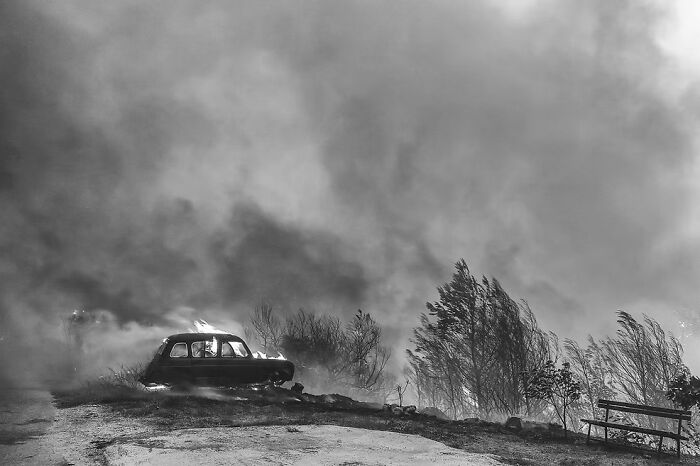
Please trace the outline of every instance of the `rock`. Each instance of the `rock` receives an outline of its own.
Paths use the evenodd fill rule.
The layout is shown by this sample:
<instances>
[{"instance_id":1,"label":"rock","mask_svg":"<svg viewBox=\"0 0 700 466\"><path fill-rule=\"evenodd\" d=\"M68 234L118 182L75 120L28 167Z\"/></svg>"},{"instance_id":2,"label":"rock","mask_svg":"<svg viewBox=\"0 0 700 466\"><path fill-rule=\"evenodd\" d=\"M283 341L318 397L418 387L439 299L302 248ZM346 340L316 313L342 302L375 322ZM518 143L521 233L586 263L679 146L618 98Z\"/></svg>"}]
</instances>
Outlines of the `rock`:
<instances>
[{"instance_id":1,"label":"rock","mask_svg":"<svg viewBox=\"0 0 700 466\"><path fill-rule=\"evenodd\" d=\"M303 392L304 387L301 383L297 382L291 387L291 389L290 390L295 393L300 394Z\"/></svg>"},{"instance_id":2,"label":"rock","mask_svg":"<svg viewBox=\"0 0 700 466\"><path fill-rule=\"evenodd\" d=\"M470 424L478 424L480 421L481 420L477 417L469 417L471 418L466 418L462 420L462 422Z\"/></svg>"},{"instance_id":3,"label":"rock","mask_svg":"<svg viewBox=\"0 0 700 466\"><path fill-rule=\"evenodd\" d=\"M384 411L392 412L394 409L395 408L399 407L399 405L386 403L383 408Z\"/></svg>"},{"instance_id":4,"label":"rock","mask_svg":"<svg viewBox=\"0 0 700 466\"><path fill-rule=\"evenodd\" d=\"M510 417L506 420L505 424L505 428L511 430L519 431L523 429L521 421L522 420L518 417Z\"/></svg>"},{"instance_id":5,"label":"rock","mask_svg":"<svg viewBox=\"0 0 700 466\"><path fill-rule=\"evenodd\" d=\"M415 414L417 410L416 406L414 405L410 405L403 407L403 409L404 413L409 414Z\"/></svg>"},{"instance_id":6,"label":"rock","mask_svg":"<svg viewBox=\"0 0 700 466\"><path fill-rule=\"evenodd\" d=\"M426 415L435 417L439 419L445 420L449 419L447 415L438 408L434 407L426 407L420 411L420 413Z\"/></svg>"},{"instance_id":7,"label":"rock","mask_svg":"<svg viewBox=\"0 0 700 466\"><path fill-rule=\"evenodd\" d=\"M402 415L404 412L402 408L398 406L393 406L391 412L392 410L392 414L397 415Z\"/></svg>"}]
</instances>

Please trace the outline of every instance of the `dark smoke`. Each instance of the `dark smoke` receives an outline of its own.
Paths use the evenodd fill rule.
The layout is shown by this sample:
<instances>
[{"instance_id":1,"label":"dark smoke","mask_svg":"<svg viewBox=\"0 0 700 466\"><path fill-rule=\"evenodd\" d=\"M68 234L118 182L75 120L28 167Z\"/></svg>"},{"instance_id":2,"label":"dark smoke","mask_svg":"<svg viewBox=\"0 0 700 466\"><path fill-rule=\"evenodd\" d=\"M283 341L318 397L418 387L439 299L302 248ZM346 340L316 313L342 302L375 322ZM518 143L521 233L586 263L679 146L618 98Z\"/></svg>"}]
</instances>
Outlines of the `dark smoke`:
<instances>
[{"instance_id":1,"label":"dark smoke","mask_svg":"<svg viewBox=\"0 0 700 466\"><path fill-rule=\"evenodd\" d=\"M281 224L254 207L242 206L235 210L228 230L221 234L221 238L213 243L211 252L219 267L218 282L224 296L234 302L243 298L252 303L256 297L288 308L296 303L299 308L309 303L335 301L346 306L364 302L364 293L369 285L363 276L363 270L358 263L342 256L342 242L336 237L327 233L308 230L298 230L291 226Z\"/></svg>"},{"instance_id":2,"label":"dark smoke","mask_svg":"<svg viewBox=\"0 0 700 466\"><path fill-rule=\"evenodd\" d=\"M114 316L114 329L145 335L177 329L186 317L219 316L239 325L257 300L268 299L287 310L318 306L349 316L361 307L376 316L400 350L426 301L434 299L435 287L449 278L452 263L463 256L474 270L497 277L512 296L527 298L542 324L568 337L600 332L617 308L658 316L693 307L698 300L697 238L689 223L696 185L692 177L692 105L677 102L664 86L671 65L654 38L666 14L653 4L633 2L545 2L515 14L487 2L314 2L272 6L263 2L124 1L119 3L10 1L0 4L0 332L5 346L34 332L60 342L60 322L74 309L103 310Z\"/></svg>"}]
</instances>

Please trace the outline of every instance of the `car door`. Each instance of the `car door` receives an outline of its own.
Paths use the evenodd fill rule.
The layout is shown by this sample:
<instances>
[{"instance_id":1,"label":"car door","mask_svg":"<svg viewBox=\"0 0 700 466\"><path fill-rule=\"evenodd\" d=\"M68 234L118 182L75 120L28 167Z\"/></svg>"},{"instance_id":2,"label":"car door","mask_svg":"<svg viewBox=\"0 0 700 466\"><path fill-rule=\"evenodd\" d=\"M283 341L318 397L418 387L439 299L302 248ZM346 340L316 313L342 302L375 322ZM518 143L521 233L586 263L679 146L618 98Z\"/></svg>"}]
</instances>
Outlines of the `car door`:
<instances>
[{"instance_id":1,"label":"car door","mask_svg":"<svg viewBox=\"0 0 700 466\"><path fill-rule=\"evenodd\" d=\"M184 383L192 383L190 361L188 350L188 346L186 342L173 342L166 350L162 357L160 365L161 378L164 382L173 384Z\"/></svg>"},{"instance_id":2,"label":"car door","mask_svg":"<svg viewBox=\"0 0 700 466\"><path fill-rule=\"evenodd\" d=\"M218 380L221 376L220 359L217 357L220 349L220 341L215 337L208 338L191 342L191 350L192 354L191 363L192 373L196 383L204 385L214 385L218 384Z\"/></svg>"},{"instance_id":3,"label":"car door","mask_svg":"<svg viewBox=\"0 0 700 466\"><path fill-rule=\"evenodd\" d=\"M239 341L231 339L229 340L223 340L221 344L220 357L222 369L228 384L252 383L258 382L259 377L257 369L258 360L253 359L247 347Z\"/></svg>"}]
</instances>

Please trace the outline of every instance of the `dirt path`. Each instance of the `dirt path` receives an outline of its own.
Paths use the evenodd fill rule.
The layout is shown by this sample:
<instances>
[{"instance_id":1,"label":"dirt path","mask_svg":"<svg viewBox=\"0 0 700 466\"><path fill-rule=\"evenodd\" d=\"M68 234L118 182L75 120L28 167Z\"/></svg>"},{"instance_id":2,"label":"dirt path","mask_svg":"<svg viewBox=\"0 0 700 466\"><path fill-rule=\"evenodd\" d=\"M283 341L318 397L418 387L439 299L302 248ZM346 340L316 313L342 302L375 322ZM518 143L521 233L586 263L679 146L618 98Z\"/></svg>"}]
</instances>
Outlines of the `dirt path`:
<instances>
[{"instance_id":1,"label":"dirt path","mask_svg":"<svg viewBox=\"0 0 700 466\"><path fill-rule=\"evenodd\" d=\"M279 465L310 464L333 465L397 465L401 464L490 465L502 464L492 455L469 453L420 436L331 425L301 425L193 428L173 430L119 415L104 406L90 405L56 410L48 406L46 397L39 397L39 406L33 406L43 413L41 428L16 434L14 442L5 442L0 451L1 464L106 465L161 464L212 464ZM14 430L22 430L20 418Z\"/></svg>"},{"instance_id":2,"label":"dirt path","mask_svg":"<svg viewBox=\"0 0 700 466\"><path fill-rule=\"evenodd\" d=\"M336 426L281 426L187 429L140 439L135 439L106 446L104 454L107 463L117 465L146 464L200 464L204 462L217 464L276 465L403 465L407 464L476 465L493 465L502 464L490 456L466 452L448 447L438 442L411 435Z\"/></svg>"}]
</instances>

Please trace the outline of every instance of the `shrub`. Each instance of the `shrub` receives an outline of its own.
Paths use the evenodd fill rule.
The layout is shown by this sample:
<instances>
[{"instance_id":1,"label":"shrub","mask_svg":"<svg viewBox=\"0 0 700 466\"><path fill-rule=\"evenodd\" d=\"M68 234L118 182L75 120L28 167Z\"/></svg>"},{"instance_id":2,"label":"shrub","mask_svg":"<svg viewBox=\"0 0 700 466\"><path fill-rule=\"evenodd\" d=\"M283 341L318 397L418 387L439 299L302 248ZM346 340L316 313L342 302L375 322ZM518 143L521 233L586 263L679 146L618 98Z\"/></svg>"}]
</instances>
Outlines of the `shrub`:
<instances>
[{"instance_id":1,"label":"shrub","mask_svg":"<svg viewBox=\"0 0 700 466\"><path fill-rule=\"evenodd\" d=\"M700 407L700 378L688 374L685 372L674 378L665 396L676 406L680 406L684 409L688 410L694 406Z\"/></svg>"},{"instance_id":2,"label":"shrub","mask_svg":"<svg viewBox=\"0 0 700 466\"><path fill-rule=\"evenodd\" d=\"M547 401L554 409L558 417L563 422L565 437L567 436L567 408L581 397L581 387L579 382L575 378L570 369L570 364L565 361L560 369L556 369L554 362L549 359L543 367L533 371L527 375L526 390L526 397L533 398Z\"/></svg>"}]
</instances>

